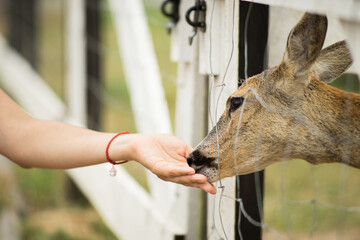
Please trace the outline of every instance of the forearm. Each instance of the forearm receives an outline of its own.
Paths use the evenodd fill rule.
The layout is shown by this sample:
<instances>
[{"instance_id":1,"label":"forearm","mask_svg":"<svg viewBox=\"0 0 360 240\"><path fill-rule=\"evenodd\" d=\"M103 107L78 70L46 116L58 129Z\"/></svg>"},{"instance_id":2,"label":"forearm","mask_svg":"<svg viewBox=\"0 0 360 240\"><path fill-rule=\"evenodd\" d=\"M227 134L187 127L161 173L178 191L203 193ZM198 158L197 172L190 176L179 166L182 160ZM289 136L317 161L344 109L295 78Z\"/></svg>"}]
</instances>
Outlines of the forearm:
<instances>
[{"instance_id":1,"label":"forearm","mask_svg":"<svg viewBox=\"0 0 360 240\"><path fill-rule=\"evenodd\" d=\"M82 128L59 122L34 119L26 113L2 91L0 89L0 107L1 111L0 118L0 154L4 155L13 161L24 167L59 168L69 168L89 165L106 162L105 151L108 141L115 135L110 133L102 133ZM117 158L113 160L121 160L121 158L131 158L131 148L127 146L132 142L123 135L114 141L115 147L112 145L109 151L111 158Z\"/></svg>"},{"instance_id":2,"label":"forearm","mask_svg":"<svg viewBox=\"0 0 360 240\"><path fill-rule=\"evenodd\" d=\"M19 133L7 137L8 147L3 151L5 155L13 161L24 167L34 167L64 169L90 165L106 162L105 151L108 141L115 135L110 133L102 133L69 125L64 123L58 122L31 119L22 124L18 129ZM116 157L113 151L114 145L109 149L110 157L119 160L125 159L130 160L128 143L122 138L118 137L117 141L123 141L120 143L116 142L117 148ZM118 152L120 144L122 146Z\"/></svg>"}]
</instances>

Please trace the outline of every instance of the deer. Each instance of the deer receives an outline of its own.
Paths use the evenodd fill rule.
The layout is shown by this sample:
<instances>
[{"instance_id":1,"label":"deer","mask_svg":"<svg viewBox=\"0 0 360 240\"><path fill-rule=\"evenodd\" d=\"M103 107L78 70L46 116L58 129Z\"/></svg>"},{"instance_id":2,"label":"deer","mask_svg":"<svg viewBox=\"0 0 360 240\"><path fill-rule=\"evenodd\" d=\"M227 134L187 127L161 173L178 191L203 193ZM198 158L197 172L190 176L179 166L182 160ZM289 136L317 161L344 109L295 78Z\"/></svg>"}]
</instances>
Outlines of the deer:
<instances>
[{"instance_id":1,"label":"deer","mask_svg":"<svg viewBox=\"0 0 360 240\"><path fill-rule=\"evenodd\" d=\"M347 70L352 63L351 53L345 41L340 41L322 49L327 31L327 20L326 16L306 12L288 35L286 47L281 63L245 80L242 84L227 100L225 110L214 127L208 134L194 149L187 158L188 165L198 173L205 175L211 183L227 177L247 174L262 170L268 166L277 162L294 159L302 159L312 164L333 163L342 163L360 169L360 95L344 91L327 85Z\"/></svg>"}]
</instances>

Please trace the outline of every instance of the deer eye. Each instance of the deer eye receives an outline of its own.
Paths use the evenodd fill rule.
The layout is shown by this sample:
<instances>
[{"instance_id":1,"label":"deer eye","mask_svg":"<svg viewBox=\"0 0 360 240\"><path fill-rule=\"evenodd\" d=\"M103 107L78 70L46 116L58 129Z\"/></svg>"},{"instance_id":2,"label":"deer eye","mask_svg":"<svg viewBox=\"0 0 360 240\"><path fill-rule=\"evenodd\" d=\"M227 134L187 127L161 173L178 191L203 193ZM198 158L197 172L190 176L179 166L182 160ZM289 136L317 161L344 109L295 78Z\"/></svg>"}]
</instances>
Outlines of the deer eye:
<instances>
[{"instance_id":1,"label":"deer eye","mask_svg":"<svg viewBox=\"0 0 360 240\"><path fill-rule=\"evenodd\" d=\"M229 111L230 113L238 109L242 104L244 99L241 97L232 97L230 100L230 106Z\"/></svg>"}]
</instances>

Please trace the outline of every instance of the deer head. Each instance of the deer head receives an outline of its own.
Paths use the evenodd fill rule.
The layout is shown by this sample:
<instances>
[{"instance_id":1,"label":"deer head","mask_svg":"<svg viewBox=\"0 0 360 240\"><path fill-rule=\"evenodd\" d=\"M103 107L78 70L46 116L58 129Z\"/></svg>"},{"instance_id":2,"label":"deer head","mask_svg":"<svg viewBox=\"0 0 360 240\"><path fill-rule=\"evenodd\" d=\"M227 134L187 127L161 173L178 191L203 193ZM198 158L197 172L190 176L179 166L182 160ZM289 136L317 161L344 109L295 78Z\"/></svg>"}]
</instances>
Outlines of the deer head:
<instances>
[{"instance_id":1,"label":"deer head","mask_svg":"<svg viewBox=\"0 0 360 240\"><path fill-rule=\"evenodd\" d=\"M314 164L326 162L344 162L356 167L360 167L360 163L350 157L360 148L357 144L360 143L360 139L348 142L349 151L344 151L345 145L341 142L348 131L354 131L360 133L360 129L355 124L350 128L351 122L360 122L360 101L359 96L336 89L325 84L340 76L352 63L350 53L344 41L338 42L322 50L327 28L327 17L318 15L306 13L291 31L288 37L286 49L281 64L246 80L227 100L226 108L216 125L188 157L188 164L195 169L197 173L205 174L210 182L238 174L246 174L261 170L273 163L289 159L300 158ZM344 109L350 109L348 116L352 120L343 126L344 122Z\"/></svg>"}]
</instances>

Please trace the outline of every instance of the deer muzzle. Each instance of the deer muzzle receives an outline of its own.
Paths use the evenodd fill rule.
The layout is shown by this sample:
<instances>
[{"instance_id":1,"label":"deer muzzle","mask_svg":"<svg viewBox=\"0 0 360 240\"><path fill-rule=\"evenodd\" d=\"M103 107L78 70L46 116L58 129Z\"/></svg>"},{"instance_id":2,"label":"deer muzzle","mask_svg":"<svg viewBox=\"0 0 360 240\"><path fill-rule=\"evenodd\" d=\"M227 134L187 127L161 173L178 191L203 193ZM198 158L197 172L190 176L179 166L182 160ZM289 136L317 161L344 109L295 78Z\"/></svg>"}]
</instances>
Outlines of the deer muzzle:
<instances>
[{"instance_id":1,"label":"deer muzzle","mask_svg":"<svg viewBox=\"0 0 360 240\"><path fill-rule=\"evenodd\" d=\"M205 175L206 176L208 181L212 182L216 181L218 177L217 174L217 168L218 170L217 163L217 158L209 157L204 156L199 150L195 150L188 156L187 161L189 166L195 169L196 173Z\"/></svg>"}]
</instances>

